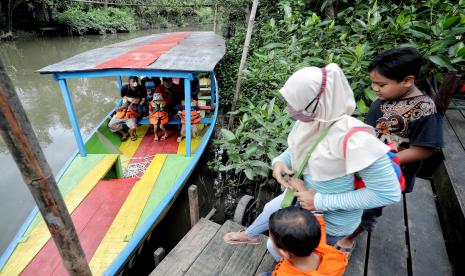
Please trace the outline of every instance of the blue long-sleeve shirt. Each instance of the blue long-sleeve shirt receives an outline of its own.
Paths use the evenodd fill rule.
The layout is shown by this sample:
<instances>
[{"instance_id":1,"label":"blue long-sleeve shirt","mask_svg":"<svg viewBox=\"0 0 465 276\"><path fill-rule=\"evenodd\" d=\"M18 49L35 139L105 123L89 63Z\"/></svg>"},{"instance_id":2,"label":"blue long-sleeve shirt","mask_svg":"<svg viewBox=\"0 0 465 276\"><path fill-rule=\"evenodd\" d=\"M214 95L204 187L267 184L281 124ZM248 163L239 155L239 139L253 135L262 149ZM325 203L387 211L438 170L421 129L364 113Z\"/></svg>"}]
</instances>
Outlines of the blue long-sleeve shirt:
<instances>
[{"instance_id":1,"label":"blue long-sleeve shirt","mask_svg":"<svg viewBox=\"0 0 465 276\"><path fill-rule=\"evenodd\" d=\"M314 206L318 210L323 211L327 227L327 233L334 236L341 236L350 234L357 228L361 221L362 210L391 204L400 201L401 193L398 180L388 156L384 155L369 166L357 173L363 180L366 187L358 190L354 190L354 176L353 174L340 177L326 181L312 181L311 175L304 175L304 185L308 188L315 190ZM291 168L291 157L289 148L279 156L274 159L271 163L282 162Z\"/></svg>"}]
</instances>

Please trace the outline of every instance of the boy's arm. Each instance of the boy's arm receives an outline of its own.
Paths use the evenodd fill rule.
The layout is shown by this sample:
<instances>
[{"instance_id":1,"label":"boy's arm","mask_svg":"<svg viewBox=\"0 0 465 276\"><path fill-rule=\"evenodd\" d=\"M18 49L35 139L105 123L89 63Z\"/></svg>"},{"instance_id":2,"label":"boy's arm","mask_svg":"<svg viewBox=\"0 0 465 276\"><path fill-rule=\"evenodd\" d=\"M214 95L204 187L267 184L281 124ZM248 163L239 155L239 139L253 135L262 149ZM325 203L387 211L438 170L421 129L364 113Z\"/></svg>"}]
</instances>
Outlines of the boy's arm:
<instances>
[{"instance_id":1,"label":"boy's arm","mask_svg":"<svg viewBox=\"0 0 465 276\"><path fill-rule=\"evenodd\" d=\"M414 162L423 160L430 156L433 152L434 150L430 148L415 146L410 146L409 148L404 150L400 151L397 155L401 164L402 165L403 165Z\"/></svg>"}]
</instances>

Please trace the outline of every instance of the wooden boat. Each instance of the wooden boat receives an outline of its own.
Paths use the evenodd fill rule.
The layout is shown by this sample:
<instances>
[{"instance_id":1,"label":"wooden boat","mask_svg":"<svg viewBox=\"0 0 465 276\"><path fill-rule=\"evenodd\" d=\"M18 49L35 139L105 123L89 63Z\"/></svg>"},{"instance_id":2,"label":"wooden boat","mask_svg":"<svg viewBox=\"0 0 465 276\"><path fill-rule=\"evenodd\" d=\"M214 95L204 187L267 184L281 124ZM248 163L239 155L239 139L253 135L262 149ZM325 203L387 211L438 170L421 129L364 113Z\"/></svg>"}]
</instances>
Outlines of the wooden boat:
<instances>
[{"instance_id":1,"label":"wooden boat","mask_svg":"<svg viewBox=\"0 0 465 276\"><path fill-rule=\"evenodd\" d=\"M201 157L212 134L218 111L219 92L214 73L215 66L225 53L225 46L222 38L211 32L180 32L150 35L88 51L39 70L40 74L51 74L59 84L76 140L78 149L56 177L57 182L73 220L93 275L119 275L171 206ZM122 76L139 76L180 78L184 83L185 103L191 103L191 82L200 76L208 76L201 81L206 86L200 90L207 94L199 97L199 102L203 101L205 112L199 126L202 130L197 138L191 137L191 121L186 119L186 138L179 143L176 139L180 121L170 117L169 126L170 137L163 141L153 142L153 134L148 132L149 124L147 119L140 120L137 132L139 140L121 142L119 135L111 132L107 125L115 110L111 111L94 130L85 142L81 135L66 80L76 78L116 77L120 88L122 84ZM40 214L35 208L0 258L0 275L67 275L58 251ZM139 167L139 174L129 174L135 167ZM191 110L186 108L186 118L190 118ZM119 95L119 91L115 91L115 100Z\"/></svg>"}]
</instances>

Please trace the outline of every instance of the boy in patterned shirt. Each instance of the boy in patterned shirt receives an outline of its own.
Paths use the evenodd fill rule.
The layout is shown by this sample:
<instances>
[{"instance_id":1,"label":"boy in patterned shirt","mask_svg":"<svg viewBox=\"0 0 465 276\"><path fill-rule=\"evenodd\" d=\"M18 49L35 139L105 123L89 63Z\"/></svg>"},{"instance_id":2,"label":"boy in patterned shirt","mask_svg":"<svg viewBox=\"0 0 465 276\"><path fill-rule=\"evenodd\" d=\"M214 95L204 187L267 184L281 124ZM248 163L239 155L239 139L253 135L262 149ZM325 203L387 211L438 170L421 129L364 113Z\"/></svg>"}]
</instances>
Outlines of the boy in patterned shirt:
<instances>
[{"instance_id":1,"label":"boy in patterned shirt","mask_svg":"<svg viewBox=\"0 0 465 276\"><path fill-rule=\"evenodd\" d=\"M419 75L422 63L421 54L413 47L404 47L385 51L378 55L370 64L368 69L372 83L371 85L378 97L372 104L364 122L374 127L379 139L386 143L396 142L398 146L397 152L406 182L405 194L413 190L416 175L422 165L422 161L431 155L435 150L439 150L443 145L442 117L437 111L434 101L416 87L415 82ZM352 234L337 242L337 248L349 253L353 247L355 238L365 230L371 232L376 224L377 220L382 214L382 207L365 210L362 217L362 221L358 229Z\"/></svg>"}]
</instances>

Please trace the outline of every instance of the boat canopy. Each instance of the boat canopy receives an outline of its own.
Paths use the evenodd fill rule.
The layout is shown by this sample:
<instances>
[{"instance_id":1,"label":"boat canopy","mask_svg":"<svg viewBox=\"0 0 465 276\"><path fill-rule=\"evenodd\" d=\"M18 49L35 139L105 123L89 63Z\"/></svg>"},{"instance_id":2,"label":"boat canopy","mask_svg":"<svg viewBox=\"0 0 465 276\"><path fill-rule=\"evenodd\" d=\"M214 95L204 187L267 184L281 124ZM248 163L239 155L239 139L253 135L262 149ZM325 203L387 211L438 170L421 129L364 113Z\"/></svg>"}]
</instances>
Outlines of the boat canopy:
<instances>
[{"instance_id":1,"label":"boat canopy","mask_svg":"<svg viewBox=\"0 0 465 276\"><path fill-rule=\"evenodd\" d=\"M74 134L80 155L85 157L87 153L80 131L76 115L66 80L73 78L89 78L113 76L117 78L119 89L122 87L122 76L128 76L167 77L184 79L185 103L191 102L191 87L190 82L200 73L210 73L211 82L211 105L215 105L215 115L210 122L215 122L218 109L218 88L214 74L214 69L225 53L225 45L224 40L213 32L174 32L149 35L91 50L38 70L42 74L52 74L59 85ZM191 156L191 120L186 119L186 156ZM190 118L190 109L186 109L185 118Z\"/></svg>"},{"instance_id":2,"label":"boat canopy","mask_svg":"<svg viewBox=\"0 0 465 276\"><path fill-rule=\"evenodd\" d=\"M205 72L209 72L213 70L215 66L223 56L225 52L225 44L223 39L219 36L212 32L178 32L176 33L164 33L145 36L87 51L52 65L49 65L37 71L43 74L49 74L79 72L95 72L118 69L162 71Z\"/></svg>"}]
</instances>

